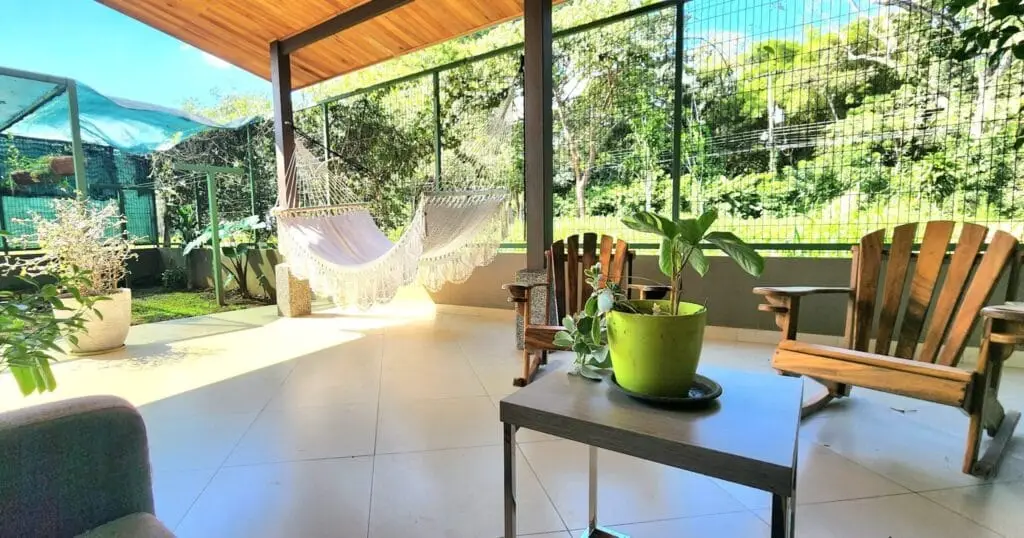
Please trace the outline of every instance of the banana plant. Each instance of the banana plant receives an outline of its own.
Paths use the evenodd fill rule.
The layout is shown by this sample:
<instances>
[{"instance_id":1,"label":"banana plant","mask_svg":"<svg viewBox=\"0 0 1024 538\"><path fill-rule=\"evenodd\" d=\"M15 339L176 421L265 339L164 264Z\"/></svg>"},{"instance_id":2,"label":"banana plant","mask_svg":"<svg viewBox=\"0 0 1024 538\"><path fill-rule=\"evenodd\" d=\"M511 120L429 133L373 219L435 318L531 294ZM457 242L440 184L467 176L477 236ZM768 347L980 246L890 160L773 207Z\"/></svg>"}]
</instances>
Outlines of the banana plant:
<instances>
[{"instance_id":1,"label":"banana plant","mask_svg":"<svg viewBox=\"0 0 1024 538\"><path fill-rule=\"evenodd\" d=\"M248 278L249 268L248 259L250 251L256 246L252 240L254 231L266 229L267 225L257 216L250 216L242 219L220 223L218 237L219 237L222 256L228 261L226 268L229 273L224 285L236 282L240 293L245 299L254 299L254 295L248 287ZM212 227L209 226L183 249L183 255L187 256L192 250L206 245L212 241ZM259 274L260 286L265 289L269 289L269 282L266 275Z\"/></svg>"}]
</instances>

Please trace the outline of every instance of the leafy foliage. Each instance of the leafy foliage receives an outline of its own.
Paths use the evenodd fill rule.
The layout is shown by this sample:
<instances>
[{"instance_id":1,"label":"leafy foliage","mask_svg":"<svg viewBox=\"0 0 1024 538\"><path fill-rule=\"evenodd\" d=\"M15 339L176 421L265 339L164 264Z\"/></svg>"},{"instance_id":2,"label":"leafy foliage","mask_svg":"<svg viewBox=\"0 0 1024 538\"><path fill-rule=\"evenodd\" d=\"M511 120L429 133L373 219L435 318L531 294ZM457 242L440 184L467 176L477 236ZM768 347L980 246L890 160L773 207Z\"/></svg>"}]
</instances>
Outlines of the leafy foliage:
<instances>
[{"instance_id":1,"label":"leafy foliage","mask_svg":"<svg viewBox=\"0 0 1024 538\"><path fill-rule=\"evenodd\" d=\"M77 334L83 331L86 313L95 312L93 305L104 297L84 295L82 291L92 286L92 280L87 272L74 267L48 282L40 277L16 275L24 287L19 290L0 290L0 371L9 370L23 395L54 390L57 384L50 365L55 355L63 353L58 343L62 338L77 344ZM81 305L76 310L68 306L61 297L62 292L71 296Z\"/></svg>"},{"instance_id":2,"label":"leafy foliage","mask_svg":"<svg viewBox=\"0 0 1024 538\"><path fill-rule=\"evenodd\" d=\"M183 290L188 287L189 279L188 272L182 267L173 263L161 273L161 282L164 289L171 290Z\"/></svg>"},{"instance_id":3,"label":"leafy foliage","mask_svg":"<svg viewBox=\"0 0 1024 538\"><path fill-rule=\"evenodd\" d=\"M126 221L115 203L98 205L84 198L57 199L53 201L54 216L50 218L36 213L31 216L31 222L36 234L18 238L19 243L38 244L44 255L36 257L7 257L0 265L10 273L36 276L51 275L61 278L77 280L83 270L89 282L75 286L85 295L104 295L114 292L127 273L127 261L136 257L132 251L133 243L121 233L121 227Z\"/></svg>"},{"instance_id":4,"label":"leafy foliage","mask_svg":"<svg viewBox=\"0 0 1024 538\"><path fill-rule=\"evenodd\" d=\"M596 380L600 380L599 370L611 366L607 344L607 329L606 314L616 307L632 310L622 289L615 283L602 283L601 265L598 263L584 271L584 275L593 292L586 302L583 310L574 317L568 315L561 321L565 330L557 332L554 338L554 344L572 350L576 355L572 373Z\"/></svg>"},{"instance_id":5,"label":"leafy foliage","mask_svg":"<svg viewBox=\"0 0 1024 538\"><path fill-rule=\"evenodd\" d=\"M672 315L677 315L683 273L688 266L703 277L709 269L709 263L703 251L705 244L710 243L739 265L746 273L759 277L764 268L764 260L756 251L731 232L719 231L711 232L710 229L719 216L716 211L710 210L695 218L672 220L650 212L638 212L622 220L628 228L641 232L653 234L660 238L659 259L659 267L663 274L669 277L671 290L669 297Z\"/></svg>"},{"instance_id":6,"label":"leafy foliage","mask_svg":"<svg viewBox=\"0 0 1024 538\"><path fill-rule=\"evenodd\" d=\"M255 233L266 228L266 224L257 216L250 216L245 218L231 221L221 221L218 230L218 237L222 254L228 262L227 270L230 276L225 281L225 286L233 282L237 283L238 288L243 297L254 300L255 296L248 286L249 264L249 255L256 246L254 239ZM184 247L183 255L187 256L195 249L211 244L213 237L213 226L208 226L202 233ZM271 289L268 277L259 273L258 279L265 292Z\"/></svg>"}]
</instances>

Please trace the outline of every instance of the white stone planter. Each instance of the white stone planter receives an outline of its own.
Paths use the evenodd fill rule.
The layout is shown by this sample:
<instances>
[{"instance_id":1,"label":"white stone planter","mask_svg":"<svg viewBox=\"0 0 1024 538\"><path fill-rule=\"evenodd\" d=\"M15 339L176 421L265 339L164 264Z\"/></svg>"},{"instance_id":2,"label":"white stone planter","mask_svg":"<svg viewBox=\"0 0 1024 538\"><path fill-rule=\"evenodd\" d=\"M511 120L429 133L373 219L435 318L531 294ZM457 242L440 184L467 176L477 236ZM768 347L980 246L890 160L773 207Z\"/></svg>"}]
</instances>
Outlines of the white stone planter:
<instances>
[{"instance_id":1,"label":"white stone planter","mask_svg":"<svg viewBox=\"0 0 1024 538\"><path fill-rule=\"evenodd\" d=\"M123 288L108 296L108 300L97 301L93 306L103 317L97 316L95 312L87 312L85 316L85 330L77 335L78 344L74 345L69 342L69 347L72 354L80 355L87 354L100 354L123 347L131 324L131 289ZM64 304L73 310L69 311L57 311L56 316L64 318L68 317L81 306L74 298L63 298Z\"/></svg>"}]
</instances>

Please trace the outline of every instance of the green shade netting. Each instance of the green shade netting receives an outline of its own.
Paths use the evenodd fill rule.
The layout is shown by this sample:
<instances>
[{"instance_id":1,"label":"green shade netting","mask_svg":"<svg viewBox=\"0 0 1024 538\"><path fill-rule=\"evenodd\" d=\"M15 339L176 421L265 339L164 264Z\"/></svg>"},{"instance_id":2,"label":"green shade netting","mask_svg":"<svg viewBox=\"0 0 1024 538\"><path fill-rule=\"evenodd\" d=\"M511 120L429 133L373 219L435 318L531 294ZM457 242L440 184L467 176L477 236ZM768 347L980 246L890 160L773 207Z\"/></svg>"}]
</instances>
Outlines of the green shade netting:
<instances>
[{"instance_id":1,"label":"green shade netting","mask_svg":"<svg viewBox=\"0 0 1024 538\"><path fill-rule=\"evenodd\" d=\"M113 147L126 152L144 154L167 149L186 138L211 128L235 128L247 122L246 120L224 125L181 111L141 102L105 96L83 84L76 83L82 142ZM35 80L16 75L0 72L0 133L48 140L71 141L71 134L66 84Z\"/></svg>"}]
</instances>

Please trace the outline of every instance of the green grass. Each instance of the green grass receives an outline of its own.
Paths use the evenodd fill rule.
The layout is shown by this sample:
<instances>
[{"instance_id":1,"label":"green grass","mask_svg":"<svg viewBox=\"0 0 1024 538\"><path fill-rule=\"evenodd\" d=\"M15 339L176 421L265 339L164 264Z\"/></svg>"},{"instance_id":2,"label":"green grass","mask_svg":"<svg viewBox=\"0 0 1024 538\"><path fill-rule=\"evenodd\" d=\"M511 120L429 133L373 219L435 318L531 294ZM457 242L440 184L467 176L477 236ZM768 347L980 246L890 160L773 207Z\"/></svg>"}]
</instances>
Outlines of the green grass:
<instances>
[{"instance_id":1,"label":"green grass","mask_svg":"<svg viewBox=\"0 0 1024 538\"><path fill-rule=\"evenodd\" d=\"M133 290L132 311L132 325L136 325L189 317L193 317L248 308L258 306L264 306L265 303L246 300L238 296L229 296L226 300L227 304L223 306L217 305L213 291L209 290L195 291L166 291L161 288L146 290Z\"/></svg>"}]
</instances>

